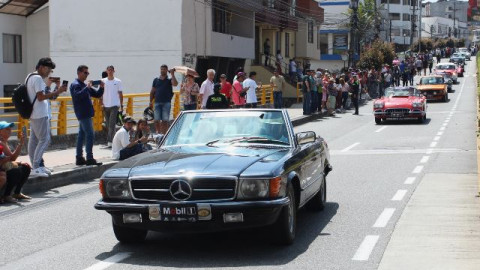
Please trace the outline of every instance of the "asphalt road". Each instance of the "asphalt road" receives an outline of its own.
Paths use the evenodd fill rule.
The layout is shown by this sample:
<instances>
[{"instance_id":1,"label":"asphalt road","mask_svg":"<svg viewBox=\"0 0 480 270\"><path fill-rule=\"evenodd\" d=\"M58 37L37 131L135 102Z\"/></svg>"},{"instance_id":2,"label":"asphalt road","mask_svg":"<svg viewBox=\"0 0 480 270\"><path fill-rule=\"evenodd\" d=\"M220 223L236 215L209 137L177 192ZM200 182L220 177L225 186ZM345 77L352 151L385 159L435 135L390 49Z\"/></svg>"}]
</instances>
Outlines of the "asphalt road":
<instances>
[{"instance_id":1,"label":"asphalt road","mask_svg":"<svg viewBox=\"0 0 480 270\"><path fill-rule=\"evenodd\" d=\"M286 247L270 245L265 230L254 230L205 234L169 235L151 232L143 245L125 246L118 243L113 234L109 214L94 210L93 205L100 197L95 180L81 184L71 185L35 195L36 199L31 203L20 206L0 206L0 269L7 269L117 269L194 268L302 269L376 269L380 261L397 222L407 202L425 173L477 173L475 133L476 114L475 83L475 58L468 62L466 77L460 79L447 103L429 103L428 108L428 120L424 125L406 122L375 125L370 104L361 107L359 117L348 113L315 121L298 127L296 131L313 130L325 138L331 148L333 171L328 178L328 203L324 212L316 213L302 210L298 217L298 230L296 242L292 246Z\"/></svg>"}]
</instances>

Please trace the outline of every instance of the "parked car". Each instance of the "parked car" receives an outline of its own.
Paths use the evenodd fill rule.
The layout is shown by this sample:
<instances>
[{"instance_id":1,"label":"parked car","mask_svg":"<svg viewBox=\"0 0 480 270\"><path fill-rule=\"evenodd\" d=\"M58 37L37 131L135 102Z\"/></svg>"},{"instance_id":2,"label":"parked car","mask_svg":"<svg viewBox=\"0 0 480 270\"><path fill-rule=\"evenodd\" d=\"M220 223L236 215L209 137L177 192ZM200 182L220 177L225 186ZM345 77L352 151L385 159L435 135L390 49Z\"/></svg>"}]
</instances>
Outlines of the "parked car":
<instances>
[{"instance_id":1,"label":"parked car","mask_svg":"<svg viewBox=\"0 0 480 270\"><path fill-rule=\"evenodd\" d=\"M119 163L104 173L100 181L101 200L95 204L95 209L107 211L112 217L115 236L121 242L130 243L144 240L148 231L177 232L190 232L213 231L269 226L274 240L284 244L292 244L297 232L296 220L297 210L305 206L313 210L324 210L327 191L326 177L331 170L329 149L324 139L316 135L313 131L294 133L293 127L286 110L262 109L243 110L213 110L185 111L180 114L164 137L159 142L158 149L135 156Z\"/></svg>"},{"instance_id":2,"label":"parked car","mask_svg":"<svg viewBox=\"0 0 480 270\"><path fill-rule=\"evenodd\" d=\"M441 75L448 79L451 79L454 84L456 84L458 81L458 68L455 64L451 63L439 63L441 64L437 64L434 69L434 74L439 75Z\"/></svg>"},{"instance_id":3,"label":"parked car","mask_svg":"<svg viewBox=\"0 0 480 270\"><path fill-rule=\"evenodd\" d=\"M468 50L469 49L464 47L462 48L457 49L460 50L458 51L465 54L466 61L467 60L469 60L470 62L471 58L471 52Z\"/></svg>"},{"instance_id":4,"label":"parked car","mask_svg":"<svg viewBox=\"0 0 480 270\"><path fill-rule=\"evenodd\" d=\"M390 87L385 90L385 94L382 98L374 100L373 109L376 124L380 124L384 121L389 120L415 120L422 124L426 119L427 101L425 96L420 93L415 87Z\"/></svg>"},{"instance_id":5,"label":"parked car","mask_svg":"<svg viewBox=\"0 0 480 270\"><path fill-rule=\"evenodd\" d=\"M448 99L448 85L445 81L443 77L439 75L432 76L426 76L421 78L417 88L420 92L422 94L429 100L441 100L447 103Z\"/></svg>"},{"instance_id":6,"label":"parked car","mask_svg":"<svg viewBox=\"0 0 480 270\"><path fill-rule=\"evenodd\" d=\"M459 64L465 64L465 57L463 56L459 53L455 53L451 55L450 58L449 62Z\"/></svg>"}]
</instances>

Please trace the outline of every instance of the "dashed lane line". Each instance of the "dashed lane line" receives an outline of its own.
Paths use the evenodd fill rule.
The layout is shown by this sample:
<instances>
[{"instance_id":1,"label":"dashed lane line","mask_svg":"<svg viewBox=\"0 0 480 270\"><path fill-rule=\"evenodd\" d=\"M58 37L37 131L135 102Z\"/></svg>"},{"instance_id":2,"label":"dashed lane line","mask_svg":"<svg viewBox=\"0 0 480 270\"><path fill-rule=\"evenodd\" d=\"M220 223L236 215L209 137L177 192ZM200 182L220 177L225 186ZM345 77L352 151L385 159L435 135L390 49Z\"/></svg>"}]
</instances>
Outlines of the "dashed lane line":
<instances>
[{"instance_id":1,"label":"dashed lane line","mask_svg":"<svg viewBox=\"0 0 480 270\"><path fill-rule=\"evenodd\" d=\"M126 259L130 257L132 253L130 252L120 252L122 253L118 253L108 258L89 267L84 270L102 270L112 266L117 263Z\"/></svg>"},{"instance_id":2,"label":"dashed lane line","mask_svg":"<svg viewBox=\"0 0 480 270\"><path fill-rule=\"evenodd\" d=\"M364 239L359 247L356 252L352 260L359 261L366 261L369 259L370 255L379 239L379 235L367 235Z\"/></svg>"},{"instance_id":3,"label":"dashed lane line","mask_svg":"<svg viewBox=\"0 0 480 270\"><path fill-rule=\"evenodd\" d=\"M394 201L399 201L403 200L403 199L407 192L407 190L398 190L392 198L391 200Z\"/></svg>"},{"instance_id":4,"label":"dashed lane line","mask_svg":"<svg viewBox=\"0 0 480 270\"><path fill-rule=\"evenodd\" d=\"M343 152L347 152L355 147L361 143L357 142L347 147L340 151Z\"/></svg>"},{"instance_id":5,"label":"dashed lane line","mask_svg":"<svg viewBox=\"0 0 480 270\"><path fill-rule=\"evenodd\" d=\"M387 127L386 126L381 128L380 128L375 131L377 133L378 133L386 129Z\"/></svg>"},{"instance_id":6,"label":"dashed lane line","mask_svg":"<svg viewBox=\"0 0 480 270\"><path fill-rule=\"evenodd\" d=\"M415 182L416 178L414 177L409 177L405 180L404 184L409 185L413 184Z\"/></svg>"},{"instance_id":7,"label":"dashed lane line","mask_svg":"<svg viewBox=\"0 0 480 270\"><path fill-rule=\"evenodd\" d=\"M438 142L431 142L430 147L433 147L431 148L436 147L437 143Z\"/></svg>"},{"instance_id":8,"label":"dashed lane line","mask_svg":"<svg viewBox=\"0 0 480 270\"><path fill-rule=\"evenodd\" d=\"M430 157L431 156L423 156L421 160L420 159L420 163L427 163Z\"/></svg>"},{"instance_id":9,"label":"dashed lane line","mask_svg":"<svg viewBox=\"0 0 480 270\"><path fill-rule=\"evenodd\" d=\"M373 226L375 228L384 228L388 223L390 219L395 211L395 208L385 208L383 212L380 215Z\"/></svg>"},{"instance_id":10,"label":"dashed lane line","mask_svg":"<svg viewBox=\"0 0 480 270\"><path fill-rule=\"evenodd\" d=\"M415 167L412 173L414 174L418 174L421 173L422 169L423 171L424 166L420 165L419 165Z\"/></svg>"}]
</instances>

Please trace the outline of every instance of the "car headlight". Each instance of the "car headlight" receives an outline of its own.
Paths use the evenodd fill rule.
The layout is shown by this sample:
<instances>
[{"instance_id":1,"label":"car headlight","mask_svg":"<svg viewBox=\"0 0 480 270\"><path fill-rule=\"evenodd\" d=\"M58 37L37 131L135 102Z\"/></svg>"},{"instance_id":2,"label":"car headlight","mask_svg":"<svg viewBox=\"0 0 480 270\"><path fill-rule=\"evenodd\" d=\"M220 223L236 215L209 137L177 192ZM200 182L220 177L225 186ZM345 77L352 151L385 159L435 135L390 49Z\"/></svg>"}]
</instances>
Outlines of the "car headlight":
<instances>
[{"instance_id":1,"label":"car headlight","mask_svg":"<svg viewBox=\"0 0 480 270\"><path fill-rule=\"evenodd\" d=\"M102 194L103 198L122 199L131 199L131 195L127 179L103 179L101 180L100 181L100 190Z\"/></svg>"},{"instance_id":2,"label":"car headlight","mask_svg":"<svg viewBox=\"0 0 480 270\"><path fill-rule=\"evenodd\" d=\"M384 103L380 102L376 103L374 103L374 108L376 109L380 109L384 107L386 105Z\"/></svg>"},{"instance_id":3,"label":"car headlight","mask_svg":"<svg viewBox=\"0 0 480 270\"><path fill-rule=\"evenodd\" d=\"M242 179L240 182L238 197L240 199L247 199L266 198L269 194L269 180L249 179Z\"/></svg>"}]
</instances>

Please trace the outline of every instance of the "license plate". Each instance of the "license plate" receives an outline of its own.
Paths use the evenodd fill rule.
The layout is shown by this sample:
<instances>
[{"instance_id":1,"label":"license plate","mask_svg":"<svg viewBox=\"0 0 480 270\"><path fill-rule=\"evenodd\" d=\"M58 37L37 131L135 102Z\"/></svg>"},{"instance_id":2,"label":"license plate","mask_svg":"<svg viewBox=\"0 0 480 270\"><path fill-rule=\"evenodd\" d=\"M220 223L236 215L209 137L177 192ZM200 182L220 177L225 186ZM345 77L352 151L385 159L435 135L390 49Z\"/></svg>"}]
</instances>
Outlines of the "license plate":
<instances>
[{"instance_id":1,"label":"license plate","mask_svg":"<svg viewBox=\"0 0 480 270\"><path fill-rule=\"evenodd\" d=\"M172 204L161 204L159 208L159 220L166 222L197 222L198 218L197 204L184 204L180 205Z\"/></svg>"},{"instance_id":2,"label":"license plate","mask_svg":"<svg viewBox=\"0 0 480 270\"><path fill-rule=\"evenodd\" d=\"M393 113L392 116L394 118L403 118L404 116L404 114L402 113Z\"/></svg>"}]
</instances>

